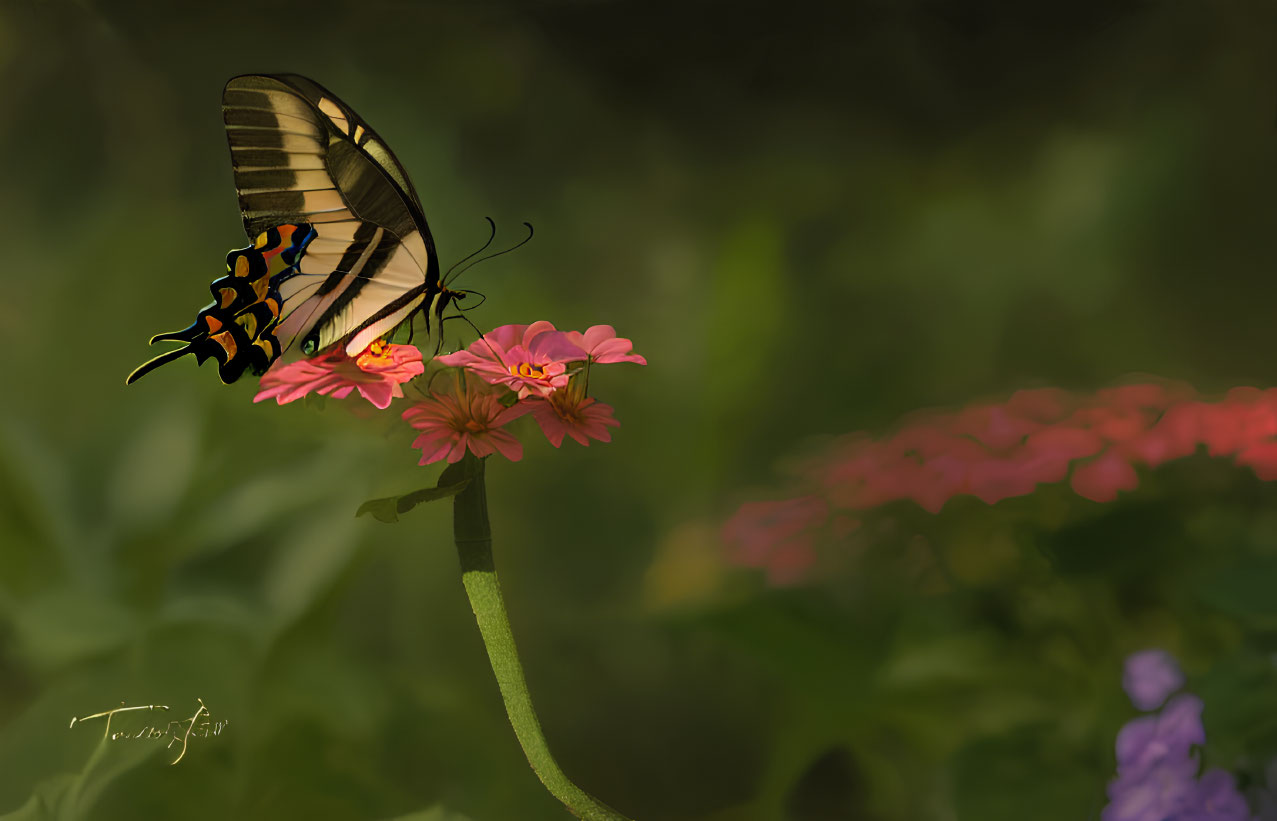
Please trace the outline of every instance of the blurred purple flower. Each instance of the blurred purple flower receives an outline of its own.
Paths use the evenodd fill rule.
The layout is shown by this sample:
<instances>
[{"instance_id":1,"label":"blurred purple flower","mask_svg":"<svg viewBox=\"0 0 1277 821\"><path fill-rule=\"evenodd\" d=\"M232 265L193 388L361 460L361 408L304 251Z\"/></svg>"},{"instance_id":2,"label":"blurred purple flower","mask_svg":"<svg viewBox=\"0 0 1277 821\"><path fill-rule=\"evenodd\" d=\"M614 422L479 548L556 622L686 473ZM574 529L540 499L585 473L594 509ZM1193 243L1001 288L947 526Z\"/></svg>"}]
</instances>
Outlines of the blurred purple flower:
<instances>
[{"instance_id":1,"label":"blurred purple flower","mask_svg":"<svg viewBox=\"0 0 1277 821\"><path fill-rule=\"evenodd\" d=\"M1251 821L1251 815L1247 803L1238 790L1233 775L1225 770L1213 769L1203 774L1192 793L1187 798L1186 806L1174 816L1174 821Z\"/></svg>"},{"instance_id":2,"label":"blurred purple flower","mask_svg":"<svg viewBox=\"0 0 1277 821\"><path fill-rule=\"evenodd\" d=\"M1169 821L1179 818L1178 812L1186 805L1196 786L1194 778L1198 764L1190 757L1163 760L1137 775L1119 775L1108 787L1110 802L1101 813L1101 821Z\"/></svg>"},{"instance_id":3,"label":"blurred purple flower","mask_svg":"<svg viewBox=\"0 0 1277 821\"><path fill-rule=\"evenodd\" d=\"M1201 719L1203 703L1196 695L1181 694L1170 701L1160 714L1140 717L1128 722L1119 732L1116 743L1117 768L1119 776L1139 776L1168 762L1190 761L1194 764L1190 776L1196 774L1196 762L1191 758L1192 746L1205 743L1205 734Z\"/></svg>"},{"instance_id":4,"label":"blurred purple flower","mask_svg":"<svg viewBox=\"0 0 1277 821\"><path fill-rule=\"evenodd\" d=\"M1125 662L1123 680L1123 686L1136 708L1145 711L1153 710L1160 706L1170 694L1184 686L1184 677L1174 658L1164 650L1148 649L1130 655Z\"/></svg>"},{"instance_id":5,"label":"blurred purple flower","mask_svg":"<svg viewBox=\"0 0 1277 821\"><path fill-rule=\"evenodd\" d=\"M1201 717L1204 707L1202 699L1188 692L1172 697L1159 712L1135 718L1120 729L1115 744L1117 776L1108 786L1109 804L1102 810L1101 821L1253 821L1246 801L1239 791L1231 773L1215 768L1198 777L1199 762L1194 749L1205 744L1205 732ZM1173 658L1162 650L1145 650L1126 659L1123 683L1137 709L1155 709L1169 694L1183 685L1183 676Z\"/></svg>"},{"instance_id":6,"label":"blurred purple flower","mask_svg":"<svg viewBox=\"0 0 1277 821\"><path fill-rule=\"evenodd\" d=\"M1178 813L1187 806L1196 788L1197 760L1192 754L1192 746L1204 743L1205 737L1201 719L1203 704L1195 695L1183 694L1171 700L1160 714L1140 717L1128 722L1119 732L1116 743L1117 777L1108 787L1110 802L1101 815L1102 821L1167 821L1178 817Z\"/></svg>"}]
</instances>

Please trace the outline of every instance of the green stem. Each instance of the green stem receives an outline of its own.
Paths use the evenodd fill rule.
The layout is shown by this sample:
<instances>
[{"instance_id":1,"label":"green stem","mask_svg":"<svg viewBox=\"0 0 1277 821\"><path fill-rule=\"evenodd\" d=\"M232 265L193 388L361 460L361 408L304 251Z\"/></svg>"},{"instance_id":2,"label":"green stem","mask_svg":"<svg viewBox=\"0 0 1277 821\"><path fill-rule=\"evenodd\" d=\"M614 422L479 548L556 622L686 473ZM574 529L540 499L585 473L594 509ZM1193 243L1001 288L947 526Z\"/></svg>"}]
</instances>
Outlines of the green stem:
<instances>
[{"instance_id":1,"label":"green stem","mask_svg":"<svg viewBox=\"0 0 1277 821\"><path fill-rule=\"evenodd\" d=\"M454 534L460 560L462 579L493 669L511 724L531 766L548 791L578 817L587 821L630 821L626 817L605 805L570 781L552 756L534 709L517 653L494 564L484 481L484 462L468 454L457 466L456 477L441 477L441 486L445 480L469 479L468 485L454 497Z\"/></svg>"}]
</instances>

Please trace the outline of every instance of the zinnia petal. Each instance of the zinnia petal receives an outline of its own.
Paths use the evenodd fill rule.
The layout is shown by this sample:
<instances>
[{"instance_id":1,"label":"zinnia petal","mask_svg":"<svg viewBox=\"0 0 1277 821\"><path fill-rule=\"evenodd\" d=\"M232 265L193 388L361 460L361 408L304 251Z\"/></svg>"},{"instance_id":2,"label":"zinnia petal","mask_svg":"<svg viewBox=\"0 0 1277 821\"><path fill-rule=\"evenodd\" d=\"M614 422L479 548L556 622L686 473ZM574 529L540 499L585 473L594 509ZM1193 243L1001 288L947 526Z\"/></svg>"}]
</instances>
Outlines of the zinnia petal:
<instances>
[{"instance_id":1,"label":"zinnia petal","mask_svg":"<svg viewBox=\"0 0 1277 821\"><path fill-rule=\"evenodd\" d=\"M451 464L459 461L468 450L480 458L498 452L512 459L522 457L521 448L513 437L499 428L527 411L526 407L505 408L499 399L499 394L468 370L462 371L451 394L432 392L428 398L405 410L401 415L412 427L423 432L413 441L412 446L423 450L421 465L446 458Z\"/></svg>"},{"instance_id":2,"label":"zinnia petal","mask_svg":"<svg viewBox=\"0 0 1277 821\"><path fill-rule=\"evenodd\" d=\"M569 339L589 355L596 364L607 364L621 362L630 362L646 365L647 361L644 357L631 353L633 345L630 339L616 337L615 329L609 325L595 325L587 329L584 333L576 332L568 332Z\"/></svg>"},{"instance_id":3,"label":"zinnia petal","mask_svg":"<svg viewBox=\"0 0 1277 821\"><path fill-rule=\"evenodd\" d=\"M343 351L336 351L313 358L284 364L278 361L262 375L259 385L261 389L254 398L254 402L272 398L280 405L298 400L313 392L343 400L357 388L362 395L380 409L388 407L391 398L403 395L399 385L425 372L421 354L415 347L403 345L385 345L379 341L355 358L348 357Z\"/></svg>"}]
</instances>

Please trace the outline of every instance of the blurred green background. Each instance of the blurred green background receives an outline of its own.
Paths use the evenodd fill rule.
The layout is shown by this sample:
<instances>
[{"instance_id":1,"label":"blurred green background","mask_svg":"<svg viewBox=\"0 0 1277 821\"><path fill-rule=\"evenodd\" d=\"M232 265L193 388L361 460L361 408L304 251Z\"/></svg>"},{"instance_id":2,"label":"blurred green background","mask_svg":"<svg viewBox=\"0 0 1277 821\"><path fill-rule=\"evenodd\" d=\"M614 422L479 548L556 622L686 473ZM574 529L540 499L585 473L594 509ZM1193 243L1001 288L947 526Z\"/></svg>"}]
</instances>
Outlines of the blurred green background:
<instances>
[{"instance_id":1,"label":"blurred green background","mask_svg":"<svg viewBox=\"0 0 1277 821\"><path fill-rule=\"evenodd\" d=\"M1277 11L1271 3L1011 2L359 2L158 4L105 0L11 0L0 5L0 219L4 385L0 390L0 809L15 818L376 819L565 819L526 766L506 719L460 584L447 504L427 505L392 527L352 515L362 501L434 483L392 417L361 420L341 406L253 405L251 379L228 388L187 360L124 388L152 333L186 326L242 235L218 105L224 80L243 72L301 72L330 87L381 132L413 176L446 267L481 244L490 214L511 242L533 221L534 242L463 277L489 301L469 316L484 327L549 318L562 329L612 323L652 364L600 369L591 388L623 421L612 444L554 449L525 426L526 459L488 467L497 557L533 695L562 765L583 786L640 821L1096 819L1112 769L1112 736L1131 712L1118 683L1124 654L1152 644L1177 652L1206 704L1207 762L1255 774L1277 751L1277 495L1245 470L1197 457L1159 471L1118 503L1097 506L1058 488L992 507L960 499L935 518L901 504L840 570L783 591L725 562L716 529L741 501L783 495L786 464L843 431L884 431L902 414L1048 384L1089 391L1140 371L1188 381L1207 391L1277 383L1272 315L1277 216ZM152 702L189 714L200 697L228 728L172 767L163 746L137 739L96 749L100 723L67 729L70 716Z\"/></svg>"}]
</instances>

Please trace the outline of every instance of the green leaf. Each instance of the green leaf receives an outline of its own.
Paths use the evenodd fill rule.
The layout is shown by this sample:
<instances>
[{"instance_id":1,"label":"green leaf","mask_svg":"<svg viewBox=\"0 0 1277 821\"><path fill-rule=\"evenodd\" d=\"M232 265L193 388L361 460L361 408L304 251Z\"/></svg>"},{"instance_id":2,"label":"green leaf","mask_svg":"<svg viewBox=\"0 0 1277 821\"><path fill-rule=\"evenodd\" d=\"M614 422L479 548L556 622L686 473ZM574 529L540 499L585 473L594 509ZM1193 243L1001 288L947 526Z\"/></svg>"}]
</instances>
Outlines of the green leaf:
<instances>
[{"instance_id":1,"label":"green leaf","mask_svg":"<svg viewBox=\"0 0 1277 821\"><path fill-rule=\"evenodd\" d=\"M63 802L63 798L76 782L79 776L72 774L64 773L42 781L36 785L28 801L18 809L0 816L0 821L55 821L59 816L59 807Z\"/></svg>"},{"instance_id":2,"label":"green leaf","mask_svg":"<svg viewBox=\"0 0 1277 821\"><path fill-rule=\"evenodd\" d=\"M110 742L104 739L97 747L85 766L68 787L58 807L58 819L86 819L97 816L93 811L99 800L111 784L163 750L159 744L132 744L124 746Z\"/></svg>"},{"instance_id":3,"label":"green leaf","mask_svg":"<svg viewBox=\"0 0 1277 821\"><path fill-rule=\"evenodd\" d=\"M140 527L152 526L173 515L189 487L200 459L200 431L202 415L191 407L178 403L170 403L140 421L130 441L121 448L113 470L113 476L104 489L114 514L114 519L127 526Z\"/></svg>"},{"instance_id":4,"label":"green leaf","mask_svg":"<svg viewBox=\"0 0 1277 821\"><path fill-rule=\"evenodd\" d=\"M1196 594L1201 600L1227 614L1244 619L1271 619L1277 616L1277 601L1272 594L1277 584L1277 558L1265 556L1243 558L1234 565L1205 575L1193 584Z\"/></svg>"},{"instance_id":5,"label":"green leaf","mask_svg":"<svg viewBox=\"0 0 1277 821\"><path fill-rule=\"evenodd\" d=\"M1059 733L1053 726L1023 727L1011 733L975 741L955 753L951 761L956 818L960 821L1025 817L1024 808L1034 807L1033 817L1044 821L1098 817L1107 772L1099 771L1093 757L1061 741Z\"/></svg>"},{"instance_id":6,"label":"green leaf","mask_svg":"<svg viewBox=\"0 0 1277 821\"><path fill-rule=\"evenodd\" d=\"M436 486L440 488L458 484L463 481L468 481L473 474L472 458L465 458L449 465L442 471Z\"/></svg>"},{"instance_id":7,"label":"green leaf","mask_svg":"<svg viewBox=\"0 0 1277 821\"><path fill-rule=\"evenodd\" d=\"M400 515L406 513L418 504L451 497L459 493L468 485L470 480L466 478L456 483L430 488L425 488L396 497L388 497L370 500L362 504L357 511L356 517L369 513L378 520L387 523L397 522ZM443 473L446 477L448 471Z\"/></svg>"},{"instance_id":8,"label":"green leaf","mask_svg":"<svg viewBox=\"0 0 1277 821\"><path fill-rule=\"evenodd\" d=\"M271 566L263 579L263 600L272 615L273 632L268 631L268 635L279 635L310 609L321 596L331 588L348 564L358 545L358 525L334 510L335 514L320 517L293 531L276 552Z\"/></svg>"},{"instance_id":9,"label":"green leaf","mask_svg":"<svg viewBox=\"0 0 1277 821\"><path fill-rule=\"evenodd\" d=\"M43 668L51 669L115 651L136 637L140 624L137 616L118 600L70 584L47 590L25 602L14 619L13 627L24 659Z\"/></svg>"},{"instance_id":10,"label":"green leaf","mask_svg":"<svg viewBox=\"0 0 1277 821\"><path fill-rule=\"evenodd\" d=\"M0 821L78 821L96 816L92 811L107 788L117 779L127 774L163 748L159 745L145 743L139 744L113 743L104 739L97 745L80 773L62 773L42 780L36 785L28 801L19 808L0 817Z\"/></svg>"},{"instance_id":11,"label":"green leaf","mask_svg":"<svg viewBox=\"0 0 1277 821\"><path fill-rule=\"evenodd\" d=\"M448 810L441 805L435 805L430 808L418 811L391 819L391 821L471 821L468 817Z\"/></svg>"}]
</instances>

